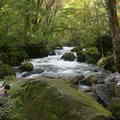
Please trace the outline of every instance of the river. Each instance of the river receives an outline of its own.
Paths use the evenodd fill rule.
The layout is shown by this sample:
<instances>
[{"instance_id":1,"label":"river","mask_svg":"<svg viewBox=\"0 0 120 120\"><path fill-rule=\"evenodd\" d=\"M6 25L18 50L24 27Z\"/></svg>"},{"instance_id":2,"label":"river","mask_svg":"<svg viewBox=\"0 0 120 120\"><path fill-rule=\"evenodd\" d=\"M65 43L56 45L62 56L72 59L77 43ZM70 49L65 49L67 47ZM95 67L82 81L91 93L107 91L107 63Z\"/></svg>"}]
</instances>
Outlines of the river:
<instances>
[{"instance_id":1,"label":"river","mask_svg":"<svg viewBox=\"0 0 120 120\"><path fill-rule=\"evenodd\" d=\"M61 56L65 53L69 53L74 48L72 47L64 47L61 49L56 49L55 51L55 55L49 55L48 57L33 59L30 61L33 65L34 66L34 70L31 72L29 72L17 73L17 78L28 78L26 79L40 76L49 77L59 78L57 77L72 78L78 76L84 75L86 77L90 75L96 75L94 74L100 75L105 74L105 71L102 69L97 67L97 66L91 64L81 63L76 61L78 60L72 61L65 61L61 59ZM74 54L76 55L75 52Z\"/></svg>"}]
</instances>

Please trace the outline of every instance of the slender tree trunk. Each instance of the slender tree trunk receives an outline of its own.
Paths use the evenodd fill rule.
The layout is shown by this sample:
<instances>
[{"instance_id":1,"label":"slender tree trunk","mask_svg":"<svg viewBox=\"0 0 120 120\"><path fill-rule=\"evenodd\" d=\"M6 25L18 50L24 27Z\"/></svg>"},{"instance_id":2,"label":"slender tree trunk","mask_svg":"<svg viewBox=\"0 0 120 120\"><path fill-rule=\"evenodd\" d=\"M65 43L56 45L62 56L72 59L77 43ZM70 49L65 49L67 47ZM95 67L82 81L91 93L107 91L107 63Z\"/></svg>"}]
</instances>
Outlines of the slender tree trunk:
<instances>
[{"instance_id":1,"label":"slender tree trunk","mask_svg":"<svg viewBox=\"0 0 120 120\"><path fill-rule=\"evenodd\" d=\"M114 53L113 52L115 64L118 72L120 72L120 34L119 23L117 13L117 4L116 0L105 0L107 8L110 25L110 28L112 33L113 41L113 51Z\"/></svg>"}]
</instances>

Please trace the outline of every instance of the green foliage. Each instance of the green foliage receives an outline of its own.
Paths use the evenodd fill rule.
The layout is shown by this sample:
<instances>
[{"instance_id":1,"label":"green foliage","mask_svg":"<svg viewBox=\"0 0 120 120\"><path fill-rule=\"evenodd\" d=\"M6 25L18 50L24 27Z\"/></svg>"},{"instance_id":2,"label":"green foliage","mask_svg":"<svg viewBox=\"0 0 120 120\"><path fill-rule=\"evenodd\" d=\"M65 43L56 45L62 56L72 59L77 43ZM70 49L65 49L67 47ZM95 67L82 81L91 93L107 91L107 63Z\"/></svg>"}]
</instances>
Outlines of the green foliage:
<instances>
[{"instance_id":1,"label":"green foliage","mask_svg":"<svg viewBox=\"0 0 120 120\"><path fill-rule=\"evenodd\" d=\"M4 97L0 96L0 106L1 104L0 109L0 120L10 120L9 118L9 114L11 107L11 103L10 105L9 101L7 97Z\"/></svg>"},{"instance_id":2,"label":"green foliage","mask_svg":"<svg viewBox=\"0 0 120 120\"><path fill-rule=\"evenodd\" d=\"M72 51L73 52L79 53L82 49L80 45L78 46L73 48Z\"/></svg>"},{"instance_id":3,"label":"green foliage","mask_svg":"<svg viewBox=\"0 0 120 120\"><path fill-rule=\"evenodd\" d=\"M96 117L92 119L94 120L107 120L107 118L103 116L96 116Z\"/></svg>"},{"instance_id":4,"label":"green foliage","mask_svg":"<svg viewBox=\"0 0 120 120\"><path fill-rule=\"evenodd\" d=\"M0 78L4 78L5 76L14 75L15 75L15 72L14 72L12 67L11 66L6 64L2 64L1 66L0 64Z\"/></svg>"},{"instance_id":5,"label":"green foliage","mask_svg":"<svg viewBox=\"0 0 120 120\"><path fill-rule=\"evenodd\" d=\"M118 97L117 99L113 99L110 105L109 104L109 109L110 109L113 115L116 119L120 119L120 99Z\"/></svg>"},{"instance_id":6,"label":"green foliage","mask_svg":"<svg viewBox=\"0 0 120 120\"><path fill-rule=\"evenodd\" d=\"M1 54L4 54L2 58L5 59L2 61L6 60L5 63L8 63L14 65L18 65L18 63L24 60L23 56L26 60L27 58L26 57L27 55L24 50L22 51L17 49L17 47L19 48L23 46L27 46L29 44L41 44L41 40L43 42L42 46L41 51L45 51L42 48L47 48L50 40L53 39L53 30L54 24L53 26L54 20L54 18L57 11L57 7L55 6L56 0L55 2L47 1L46 2L41 0L29 0L31 1L21 0L16 2L15 0L8 0L10 1L5 1L1 4L0 9L0 42L1 40L0 49L2 45L3 47L10 46L10 48L14 49L15 50L5 51L5 55L4 53ZM6 53L7 51L7 55Z\"/></svg>"},{"instance_id":7,"label":"green foliage","mask_svg":"<svg viewBox=\"0 0 120 120\"><path fill-rule=\"evenodd\" d=\"M112 53L112 47L113 49L112 41L112 37L108 34L109 35L105 34L107 35L98 36L98 38L96 40L96 47L97 47L99 52L101 56L105 56L113 54Z\"/></svg>"},{"instance_id":8,"label":"green foliage","mask_svg":"<svg viewBox=\"0 0 120 120\"><path fill-rule=\"evenodd\" d=\"M7 83L11 82L16 81L16 76L14 75L8 75L10 76L5 76L4 79Z\"/></svg>"},{"instance_id":9,"label":"green foliage","mask_svg":"<svg viewBox=\"0 0 120 120\"><path fill-rule=\"evenodd\" d=\"M17 65L25 59L28 59L28 55L30 57L43 57L49 54L48 50L49 51L53 50L57 46L59 45L64 46L62 45L76 46L80 45L82 49L83 48L87 46L88 47L95 47L96 45L96 38L103 35L104 34L108 31L108 26L106 16L106 12L104 7L102 1L98 0L90 1L92 0L79 0L61 1L64 3L61 7L61 2L56 1L47 0L46 2L43 0L31 0L27 1L25 0L21 0L16 2L16 0L11 0L7 1L2 1L0 8L0 41L2 41L0 45L0 49L2 45L4 47L9 46L15 50L8 50L6 55L6 51L1 54L3 54L0 60L2 57L6 64ZM32 45L38 45L40 46L37 50L33 49ZM17 50L21 47L23 46L28 50ZM16 46L20 46L17 48L13 48ZM39 54L41 56L38 56L38 52ZM42 54L45 53L45 55Z\"/></svg>"},{"instance_id":10,"label":"green foliage","mask_svg":"<svg viewBox=\"0 0 120 120\"><path fill-rule=\"evenodd\" d=\"M72 88L64 81L59 79L53 80L54 79L41 78L41 80L39 79L30 80L27 82L23 81L23 83L19 81L14 84L14 88L12 88L16 90L11 90L11 96L12 94L11 100L13 103L13 107L11 110L11 120L23 120L21 119L30 120L62 120L60 119L65 120L67 119L72 120L93 120L93 118L95 118L99 116L102 116L107 118L111 117L111 113L106 110L100 105L96 103L96 101L89 96L85 95L85 93L79 92L76 90ZM103 120L105 119L100 119Z\"/></svg>"},{"instance_id":11,"label":"green foliage","mask_svg":"<svg viewBox=\"0 0 120 120\"><path fill-rule=\"evenodd\" d=\"M45 43L43 42L39 42L41 43L33 44L35 43L30 43L26 45L25 44L25 48L24 46L26 52L30 58L35 58L46 57L49 53L50 49L49 51Z\"/></svg>"},{"instance_id":12,"label":"green foliage","mask_svg":"<svg viewBox=\"0 0 120 120\"><path fill-rule=\"evenodd\" d=\"M87 0L73 0L73 1L66 3L65 7L60 11L58 13L55 21L57 25L57 29L59 38L61 40L65 43L69 45L81 45L81 47L88 47L95 46L96 44L96 39L97 37L102 35L108 31L109 27L107 21L106 15L106 11L101 0L93 0L95 1Z\"/></svg>"},{"instance_id":13,"label":"green foliage","mask_svg":"<svg viewBox=\"0 0 120 120\"><path fill-rule=\"evenodd\" d=\"M4 63L12 65L20 65L20 63L26 59L28 59L29 58L27 54L24 49L20 48L15 48L17 47L14 48L10 47L12 48L5 48L5 52L2 47L1 49L4 51L1 53L0 59L4 62Z\"/></svg>"},{"instance_id":14,"label":"green foliage","mask_svg":"<svg viewBox=\"0 0 120 120\"><path fill-rule=\"evenodd\" d=\"M87 48L85 52L84 50L84 54L86 55L86 62L89 63L96 64L100 56L96 48L88 48L88 50Z\"/></svg>"},{"instance_id":15,"label":"green foliage","mask_svg":"<svg viewBox=\"0 0 120 120\"><path fill-rule=\"evenodd\" d=\"M22 72L27 71L29 72L33 70L33 66L32 63L24 63L20 66L20 70L22 70Z\"/></svg>"},{"instance_id":16,"label":"green foliage","mask_svg":"<svg viewBox=\"0 0 120 120\"><path fill-rule=\"evenodd\" d=\"M94 47L90 47L92 48L86 48L82 50L77 50L77 55L79 63L80 62L86 62L92 64L96 64L96 63L98 60L100 56L96 48Z\"/></svg>"}]
</instances>

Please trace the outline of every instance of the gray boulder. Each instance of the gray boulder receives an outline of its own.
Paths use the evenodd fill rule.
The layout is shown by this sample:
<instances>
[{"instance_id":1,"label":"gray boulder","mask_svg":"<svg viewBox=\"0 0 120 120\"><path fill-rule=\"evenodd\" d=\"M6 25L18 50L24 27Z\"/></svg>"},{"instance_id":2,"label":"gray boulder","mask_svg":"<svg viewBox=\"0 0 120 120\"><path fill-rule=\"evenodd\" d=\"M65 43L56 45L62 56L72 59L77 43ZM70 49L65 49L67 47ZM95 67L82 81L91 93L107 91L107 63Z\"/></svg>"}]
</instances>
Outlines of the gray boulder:
<instances>
[{"instance_id":1,"label":"gray boulder","mask_svg":"<svg viewBox=\"0 0 120 120\"><path fill-rule=\"evenodd\" d=\"M74 61L76 57L74 54L75 53L69 52L71 53L66 53L60 58L66 61Z\"/></svg>"},{"instance_id":2,"label":"gray boulder","mask_svg":"<svg viewBox=\"0 0 120 120\"><path fill-rule=\"evenodd\" d=\"M107 84L116 83L116 85L120 85L120 75L117 71L116 73L113 73L108 76L105 80L106 85Z\"/></svg>"}]
</instances>

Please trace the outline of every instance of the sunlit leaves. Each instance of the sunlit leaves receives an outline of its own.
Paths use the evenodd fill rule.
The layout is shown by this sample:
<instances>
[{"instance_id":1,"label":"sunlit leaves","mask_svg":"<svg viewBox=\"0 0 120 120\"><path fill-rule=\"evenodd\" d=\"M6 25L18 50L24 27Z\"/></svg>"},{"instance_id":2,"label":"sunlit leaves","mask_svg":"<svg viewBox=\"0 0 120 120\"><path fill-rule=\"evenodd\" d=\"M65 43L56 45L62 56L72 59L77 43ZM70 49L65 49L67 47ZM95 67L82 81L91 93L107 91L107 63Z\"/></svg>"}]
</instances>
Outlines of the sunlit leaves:
<instances>
[{"instance_id":1,"label":"sunlit leaves","mask_svg":"<svg viewBox=\"0 0 120 120\"><path fill-rule=\"evenodd\" d=\"M105 31L108 31L108 26L106 14L106 9L105 11L104 5L102 0L71 0L67 1L67 0L66 1L65 7L57 14L57 26L59 30L64 30L60 32L62 33L60 34L65 34L60 36L64 36L64 39L68 38L68 41L78 39L79 43L79 44L83 44L85 45L86 43L91 44L95 43L96 37L100 35L105 33Z\"/></svg>"}]
</instances>

